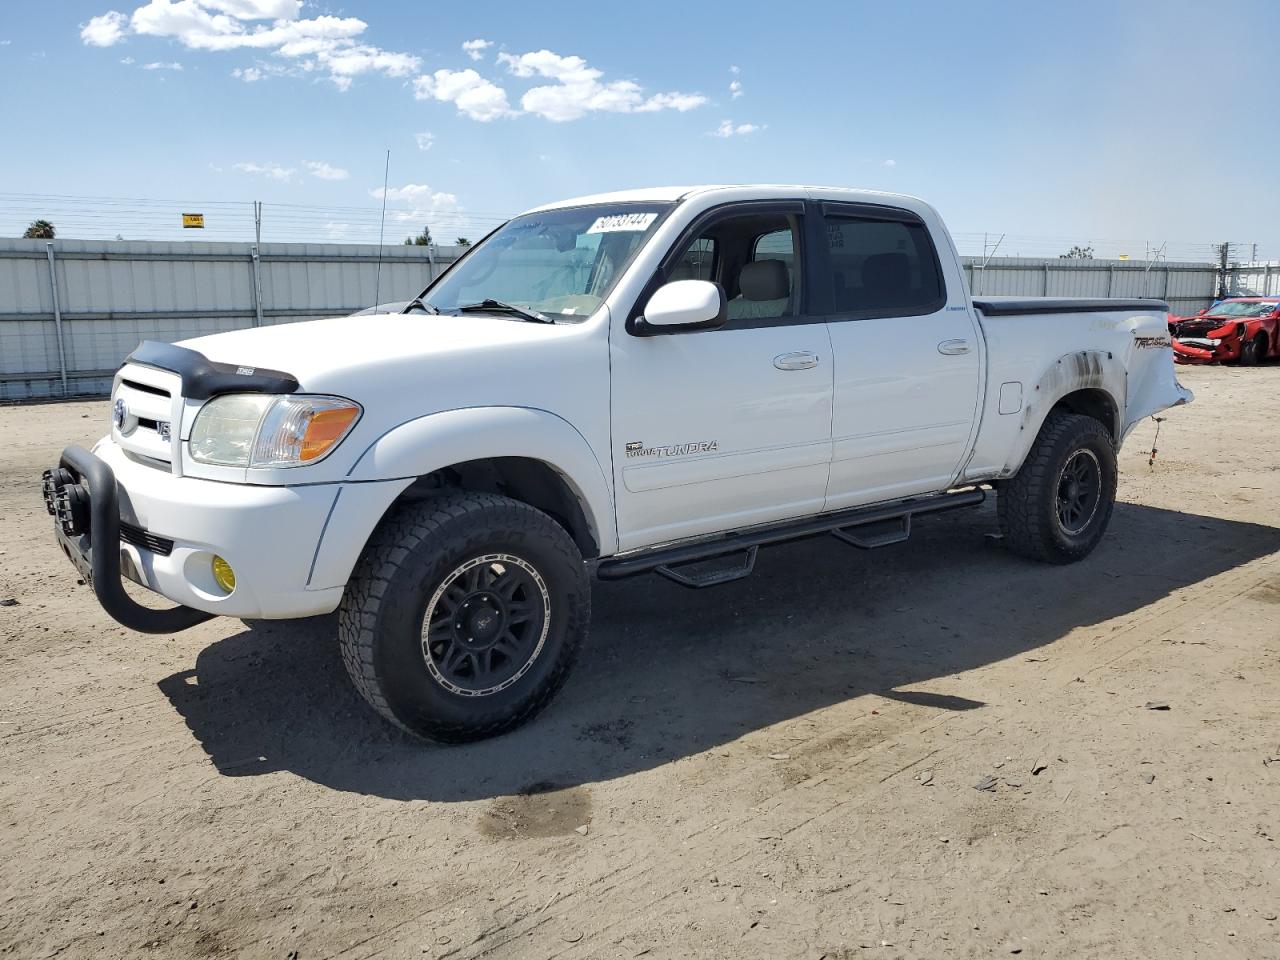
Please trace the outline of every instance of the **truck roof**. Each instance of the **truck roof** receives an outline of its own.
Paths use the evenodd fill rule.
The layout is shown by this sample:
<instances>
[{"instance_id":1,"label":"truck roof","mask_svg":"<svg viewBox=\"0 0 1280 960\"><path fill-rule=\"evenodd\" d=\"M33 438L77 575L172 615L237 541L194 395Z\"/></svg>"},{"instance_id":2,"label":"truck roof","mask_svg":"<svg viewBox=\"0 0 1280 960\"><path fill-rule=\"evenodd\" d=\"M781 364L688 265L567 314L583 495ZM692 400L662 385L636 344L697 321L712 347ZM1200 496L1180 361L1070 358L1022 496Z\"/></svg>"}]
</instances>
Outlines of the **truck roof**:
<instances>
[{"instance_id":1,"label":"truck roof","mask_svg":"<svg viewBox=\"0 0 1280 960\"><path fill-rule=\"evenodd\" d=\"M637 202L674 202L696 195L751 191L763 199L795 197L798 193L826 198L883 203L887 201L896 202L910 207L922 203L920 199L908 195L861 189L807 185L761 184L713 184L705 185L656 187L626 190L583 196L540 205L523 212L528 213L600 203Z\"/></svg>"}]
</instances>

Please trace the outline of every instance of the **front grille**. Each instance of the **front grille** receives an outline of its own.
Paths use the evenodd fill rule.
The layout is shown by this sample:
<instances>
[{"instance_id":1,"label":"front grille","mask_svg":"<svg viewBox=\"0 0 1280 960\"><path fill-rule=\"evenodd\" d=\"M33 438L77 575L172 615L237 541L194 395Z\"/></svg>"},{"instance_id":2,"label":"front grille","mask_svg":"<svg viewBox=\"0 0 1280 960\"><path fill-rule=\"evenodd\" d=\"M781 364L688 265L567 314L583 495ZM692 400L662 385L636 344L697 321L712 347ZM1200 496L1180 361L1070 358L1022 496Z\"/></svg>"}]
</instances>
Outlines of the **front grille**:
<instances>
[{"instance_id":1,"label":"front grille","mask_svg":"<svg viewBox=\"0 0 1280 960\"><path fill-rule=\"evenodd\" d=\"M113 393L113 414L112 439L129 454L165 464L173 471L173 429L180 420L183 404L180 380L175 374L127 363L120 372Z\"/></svg>"},{"instance_id":2,"label":"front grille","mask_svg":"<svg viewBox=\"0 0 1280 960\"><path fill-rule=\"evenodd\" d=\"M171 395L169 391L133 380L122 377L121 383L135 390L145 393L147 393L168 399Z\"/></svg>"},{"instance_id":3,"label":"front grille","mask_svg":"<svg viewBox=\"0 0 1280 960\"><path fill-rule=\"evenodd\" d=\"M148 550L161 556L169 556L174 546L174 540L155 535L137 526L121 521L120 525L120 539L135 546Z\"/></svg>"}]
</instances>

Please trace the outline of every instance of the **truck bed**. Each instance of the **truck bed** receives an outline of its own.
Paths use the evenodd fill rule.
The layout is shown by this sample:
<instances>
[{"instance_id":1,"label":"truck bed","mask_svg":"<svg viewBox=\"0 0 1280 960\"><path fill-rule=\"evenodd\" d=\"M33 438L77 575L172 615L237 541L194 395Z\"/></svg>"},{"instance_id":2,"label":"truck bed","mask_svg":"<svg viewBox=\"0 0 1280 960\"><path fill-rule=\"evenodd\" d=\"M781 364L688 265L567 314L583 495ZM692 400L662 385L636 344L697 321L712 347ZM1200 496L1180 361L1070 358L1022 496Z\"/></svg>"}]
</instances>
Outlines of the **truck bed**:
<instances>
[{"instance_id":1,"label":"truck bed","mask_svg":"<svg viewBox=\"0 0 1280 960\"><path fill-rule=\"evenodd\" d=\"M1021 314L1051 314L1097 312L1123 310L1135 310L1169 312L1168 302L1156 299L1081 298L1012 297L984 297L973 299L973 305L987 316L1005 316Z\"/></svg>"}]
</instances>

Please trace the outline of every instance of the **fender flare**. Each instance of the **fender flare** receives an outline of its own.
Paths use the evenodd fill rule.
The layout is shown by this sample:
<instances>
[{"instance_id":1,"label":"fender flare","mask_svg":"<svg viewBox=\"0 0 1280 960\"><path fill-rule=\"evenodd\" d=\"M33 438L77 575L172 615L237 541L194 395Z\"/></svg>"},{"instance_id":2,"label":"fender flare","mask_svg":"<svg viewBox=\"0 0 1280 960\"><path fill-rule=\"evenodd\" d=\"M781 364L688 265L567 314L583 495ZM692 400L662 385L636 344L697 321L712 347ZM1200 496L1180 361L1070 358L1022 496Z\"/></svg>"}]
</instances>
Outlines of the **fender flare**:
<instances>
[{"instance_id":1,"label":"fender flare","mask_svg":"<svg viewBox=\"0 0 1280 960\"><path fill-rule=\"evenodd\" d=\"M1007 477L1016 474L1028 455L1050 411L1065 397L1082 390L1097 390L1107 395L1112 409L1112 423L1107 425L1117 448L1122 438L1127 392L1127 374L1123 361L1110 351L1075 351L1059 358L1044 369L1030 391L1023 407L1021 429L1002 475Z\"/></svg>"},{"instance_id":2,"label":"fender flare","mask_svg":"<svg viewBox=\"0 0 1280 960\"><path fill-rule=\"evenodd\" d=\"M420 477L457 463L496 457L521 457L544 462L562 478L578 500L602 556L617 550L616 520L611 490L606 474L590 444L574 426L560 416L538 408L498 406L461 408L429 414L402 423L381 434L357 458L344 479L354 482Z\"/></svg>"}]
</instances>

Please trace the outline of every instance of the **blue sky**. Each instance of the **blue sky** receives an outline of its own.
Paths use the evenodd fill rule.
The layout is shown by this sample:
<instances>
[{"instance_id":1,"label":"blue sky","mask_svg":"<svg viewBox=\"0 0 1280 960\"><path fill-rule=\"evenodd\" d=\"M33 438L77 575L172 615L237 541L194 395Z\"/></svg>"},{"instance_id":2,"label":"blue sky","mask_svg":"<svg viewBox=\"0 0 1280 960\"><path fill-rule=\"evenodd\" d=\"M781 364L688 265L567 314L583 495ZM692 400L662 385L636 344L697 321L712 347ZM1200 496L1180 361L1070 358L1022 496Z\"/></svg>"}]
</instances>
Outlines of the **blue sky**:
<instances>
[{"instance_id":1,"label":"blue sky","mask_svg":"<svg viewBox=\"0 0 1280 960\"><path fill-rule=\"evenodd\" d=\"M1280 258L1280 123L1270 106L1280 85L1280 3L1046 3L647 3L639 7L556 3L299 2L295 0L6 0L0 9L0 107L8 147L0 153L0 235L14 235L34 216L47 215L65 235L194 238L177 227L180 210L201 210L210 223L202 239L249 239L251 200L265 202L264 240L375 240L385 149L391 149L388 237L398 240L428 221L438 241L481 234L498 219L537 203L597 191L665 183L791 182L862 186L919 194L939 207L967 253L1005 233L1001 254L1051 255L1090 241L1102 255L1142 256L1148 240L1174 259L1205 256L1218 239L1259 244L1259 255ZM74 197L129 198L127 203L79 202Z\"/></svg>"}]
</instances>

